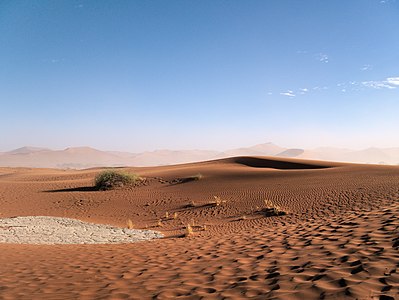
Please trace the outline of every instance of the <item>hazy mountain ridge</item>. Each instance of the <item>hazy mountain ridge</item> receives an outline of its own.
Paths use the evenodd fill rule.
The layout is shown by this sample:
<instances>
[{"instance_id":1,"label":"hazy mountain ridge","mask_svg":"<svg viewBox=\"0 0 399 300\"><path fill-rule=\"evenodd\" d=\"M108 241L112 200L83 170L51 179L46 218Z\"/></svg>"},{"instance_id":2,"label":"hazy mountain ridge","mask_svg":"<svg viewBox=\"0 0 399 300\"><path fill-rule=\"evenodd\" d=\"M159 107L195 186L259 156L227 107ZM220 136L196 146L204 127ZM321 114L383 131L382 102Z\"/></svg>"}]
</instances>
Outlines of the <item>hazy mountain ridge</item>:
<instances>
[{"instance_id":1,"label":"hazy mountain ridge","mask_svg":"<svg viewBox=\"0 0 399 300\"><path fill-rule=\"evenodd\" d=\"M291 157L307 159L362 163L389 164L395 165L399 164L399 148L377 148L373 147L361 150L356 150L328 147L324 147L312 149L303 149L287 148L281 147L272 143L266 143L244 148L229 149L225 151L201 150L162 150L148 151L140 153L134 153L114 151L103 151L89 147L72 147L61 150L51 150L46 148L32 147L27 146L6 152L0 153L0 166L7 167L34 167L57 168L74 168L79 169L92 167L111 166L109 167L126 166L152 166L176 164L209 160L234 156L264 156Z\"/></svg>"}]
</instances>

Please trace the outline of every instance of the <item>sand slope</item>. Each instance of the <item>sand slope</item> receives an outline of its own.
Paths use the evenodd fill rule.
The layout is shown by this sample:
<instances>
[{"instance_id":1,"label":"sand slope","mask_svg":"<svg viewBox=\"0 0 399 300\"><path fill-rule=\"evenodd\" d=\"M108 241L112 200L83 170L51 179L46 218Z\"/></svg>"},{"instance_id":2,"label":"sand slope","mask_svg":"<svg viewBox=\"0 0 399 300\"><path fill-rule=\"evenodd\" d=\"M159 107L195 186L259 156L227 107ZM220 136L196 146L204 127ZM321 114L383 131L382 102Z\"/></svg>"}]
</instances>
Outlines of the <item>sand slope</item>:
<instances>
[{"instance_id":1,"label":"sand slope","mask_svg":"<svg viewBox=\"0 0 399 300\"><path fill-rule=\"evenodd\" d=\"M148 299L201 299L249 298L258 299L378 299L383 296L397 298L399 292L399 167L357 165L256 157L240 157L207 162L173 166L125 169L130 172L137 172L148 179L139 187L102 192L91 189L93 178L99 169L72 171L45 169L0 169L0 217L31 215L46 215L75 218L86 221L123 226L129 217L137 227L160 230L167 238L155 241L124 245L0 245L0 298L9 299L77 298ZM286 216L271 217L263 212L265 198L289 212ZM181 238L187 223L194 223L195 236ZM219 206L211 205L215 195L226 201ZM204 177L197 181L184 179L199 173ZM169 217L177 212L177 219ZM156 226L160 218L162 227Z\"/></svg>"}]
</instances>

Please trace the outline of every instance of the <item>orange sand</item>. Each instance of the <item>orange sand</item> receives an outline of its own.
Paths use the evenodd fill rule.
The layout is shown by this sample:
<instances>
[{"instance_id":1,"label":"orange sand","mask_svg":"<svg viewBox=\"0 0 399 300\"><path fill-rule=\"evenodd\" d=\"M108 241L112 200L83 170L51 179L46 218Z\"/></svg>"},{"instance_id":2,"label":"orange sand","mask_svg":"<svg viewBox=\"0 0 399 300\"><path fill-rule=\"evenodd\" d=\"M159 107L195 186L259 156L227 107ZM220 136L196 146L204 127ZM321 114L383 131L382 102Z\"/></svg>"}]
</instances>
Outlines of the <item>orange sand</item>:
<instances>
[{"instance_id":1,"label":"orange sand","mask_svg":"<svg viewBox=\"0 0 399 300\"><path fill-rule=\"evenodd\" d=\"M144 186L108 191L96 191L91 188L94 177L101 169L74 171L46 169L0 168L0 217L39 215L70 217L86 221L125 226L127 219L131 219L137 228L147 228L162 231L168 238L155 241L123 245L0 245L0 299L216 299L321 299L378 299L383 295L399 298L399 167L391 166L357 165L307 161L241 157L208 162L162 167L124 169L147 178ZM289 213L285 216L271 217L262 213L265 198ZM185 225L194 223L194 237L183 237ZM199 173L204 176L199 181L180 180ZM210 205L216 195L226 202L218 206ZM161 218L163 227L156 226ZM171 218L176 211L177 219Z\"/></svg>"}]
</instances>

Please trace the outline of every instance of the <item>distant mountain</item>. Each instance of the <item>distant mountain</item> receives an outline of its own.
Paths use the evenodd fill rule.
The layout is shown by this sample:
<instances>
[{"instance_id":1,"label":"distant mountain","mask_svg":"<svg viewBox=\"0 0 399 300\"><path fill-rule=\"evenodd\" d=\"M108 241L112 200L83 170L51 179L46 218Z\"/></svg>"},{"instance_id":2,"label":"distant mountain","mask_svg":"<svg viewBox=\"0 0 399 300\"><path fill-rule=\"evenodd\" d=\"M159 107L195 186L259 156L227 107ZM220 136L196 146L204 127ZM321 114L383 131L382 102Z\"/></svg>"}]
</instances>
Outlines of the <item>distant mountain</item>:
<instances>
[{"instance_id":1,"label":"distant mountain","mask_svg":"<svg viewBox=\"0 0 399 300\"><path fill-rule=\"evenodd\" d=\"M208 160L214 158L218 153L217 151L199 150L183 150L179 151L165 150L158 150L150 152L145 152L134 156L131 161L131 164L135 166L165 165L185 163L188 162L194 162Z\"/></svg>"},{"instance_id":2,"label":"distant mountain","mask_svg":"<svg viewBox=\"0 0 399 300\"><path fill-rule=\"evenodd\" d=\"M40 148L24 147L4 153L0 156L0 166L21 167L36 167L59 168L79 168L77 169L99 166L121 166L126 164L123 158L110 154L106 152L87 147L69 148L62 150L49 150Z\"/></svg>"},{"instance_id":3,"label":"distant mountain","mask_svg":"<svg viewBox=\"0 0 399 300\"><path fill-rule=\"evenodd\" d=\"M275 155L278 157L284 157L293 158L297 157L301 155L305 152L303 149L287 149Z\"/></svg>"},{"instance_id":4,"label":"distant mountain","mask_svg":"<svg viewBox=\"0 0 399 300\"><path fill-rule=\"evenodd\" d=\"M73 147L62 150L51 150L46 148L30 147L23 147L7 152L0 153L0 166L7 167L32 167L55 168L73 168L77 169L106 166L112 167L125 166L136 166L140 167L176 164L209 160L234 156L270 156L321 160L345 162L385 164L399 165L399 148L371 148L360 150L356 150L328 147L309 149L292 149L281 147L272 143L265 143L256 145L251 147L232 149L221 152L209 150L163 150L149 151L141 153L135 153L112 151L103 151L88 147Z\"/></svg>"},{"instance_id":5,"label":"distant mountain","mask_svg":"<svg viewBox=\"0 0 399 300\"><path fill-rule=\"evenodd\" d=\"M300 155L296 157L300 158L309 159L323 160L345 162L365 163L380 164L390 164L395 165L399 163L399 148L371 148L360 150L355 150L336 148L319 148L311 150L306 150Z\"/></svg>"},{"instance_id":6,"label":"distant mountain","mask_svg":"<svg viewBox=\"0 0 399 300\"><path fill-rule=\"evenodd\" d=\"M269 143L260 144L250 147L233 149L222 152L217 155L218 158L221 158L233 156L274 156L279 153L285 150L287 150L286 149L269 142Z\"/></svg>"},{"instance_id":7,"label":"distant mountain","mask_svg":"<svg viewBox=\"0 0 399 300\"><path fill-rule=\"evenodd\" d=\"M45 148L34 147L28 146L24 146L26 147L22 147L5 153L12 154L29 154L38 152L49 151L49 149Z\"/></svg>"}]
</instances>

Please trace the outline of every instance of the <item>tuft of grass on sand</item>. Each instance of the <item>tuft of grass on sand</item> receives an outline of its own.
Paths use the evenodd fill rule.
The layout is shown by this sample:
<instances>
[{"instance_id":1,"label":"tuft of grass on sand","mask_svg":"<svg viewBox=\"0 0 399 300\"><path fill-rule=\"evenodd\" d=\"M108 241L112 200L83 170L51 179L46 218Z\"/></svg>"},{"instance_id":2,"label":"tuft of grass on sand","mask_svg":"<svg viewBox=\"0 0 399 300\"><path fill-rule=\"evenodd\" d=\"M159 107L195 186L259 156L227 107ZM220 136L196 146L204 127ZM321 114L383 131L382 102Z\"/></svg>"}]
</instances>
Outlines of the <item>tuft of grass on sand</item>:
<instances>
[{"instance_id":1,"label":"tuft of grass on sand","mask_svg":"<svg viewBox=\"0 0 399 300\"><path fill-rule=\"evenodd\" d=\"M222 200L220 196L214 196L214 200L210 203L213 204L215 206L220 206L222 204L227 202L226 200Z\"/></svg>"},{"instance_id":2,"label":"tuft of grass on sand","mask_svg":"<svg viewBox=\"0 0 399 300\"><path fill-rule=\"evenodd\" d=\"M185 237L193 236L194 234L194 232L192 226L189 224L187 224L186 228Z\"/></svg>"},{"instance_id":3,"label":"tuft of grass on sand","mask_svg":"<svg viewBox=\"0 0 399 300\"><path fill-rule=\"evenodd\" d=\"M193 175L188 177L189 180L197 181L202 179L203 177L204 176L200 173Z\"/></svg>"},{"instance_id":4,"label":"tuft of grass on sand","mask_svg":"<svg viewBox=\"0 0 399 300\"><path fill-rule=\"evenodd\" d=\"M173 215L173 219L177 219L178 218L178 214L176 211Z\"/></svg>"},{"instance_id":5,"label":"tuft of grass on sand","mask_svg":"<svg viewBox=\"0 0 399 300\"><path fill-rule=\"evenodd\" d=\"M169 213L167 212L165 212L165 219L168 219L169 217Z\"/></svg>"},{"instance_id":6,"label":"tuft of grass on sand","mask_svg":"<svg viewBox=\"0 0 399 300\"><path fill-rule=\"evenodd\" d=\"M134 225L131 219L128 219L126 223L128 229L133 229L134 227Z\"/></svg>"},{"instance_id":7,"label":"tuft of grass on sand","mask_svg":"<svg viewBox=\"0 0 399 300\"><path fill-rule=\"evenodd\" d=\"M188 207L195 207L196 205L194 201L192 201L194 200L190 201L189 205L188 203L187 206Z\"/></svg>"},{"instance_id":8,"label":"tuft of grass on sand","mask_svg":"<svg viewBox=\"0 0 399 300\"><path fill-rule=\"evenodd\" d=\"M163 224L161 219L159 219L157 223L158 228L159 227L163 227Z\"/></svg>"},{"instance_id":9,"label":"tuft of grass on sand","mask_svg":"<svg viewBox=\"0 0 399 300\"><path fill-rule=\"evenodd\" d=\"M238 220L240 221L245 220L247 219L246 215L241 215L243 216L240 216Z\"/></svg>"},{"instance_id":10,"label":"tuft of grass on sand","mask_svg":"<svg viewBox=\"0 0 399 300\"><path fill-rule=\"evenodd\" d=\"M114 188L121 187L128 185L134 184L142 180L142 178L136 174L130 174L125 172L113 170L105 170L97 175L95 178L95 187L100 190L109 190Z\"/></svg>"},{"instance_id":11,"label":"tuft of grass on sand","mask_svg":"<svg viewBox=\"0 0 399 300\"><path fill-rule=\"evenodd\" d=\"M265 207L263 210L263 212L269 216L280 216L285 215L288 213L282 209L281 208L280 206L274 204L272 201L266 199L264 200L265 206Z\"/></svg>"}]
</instances>

